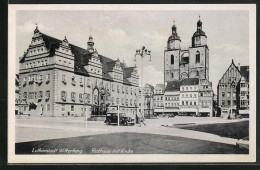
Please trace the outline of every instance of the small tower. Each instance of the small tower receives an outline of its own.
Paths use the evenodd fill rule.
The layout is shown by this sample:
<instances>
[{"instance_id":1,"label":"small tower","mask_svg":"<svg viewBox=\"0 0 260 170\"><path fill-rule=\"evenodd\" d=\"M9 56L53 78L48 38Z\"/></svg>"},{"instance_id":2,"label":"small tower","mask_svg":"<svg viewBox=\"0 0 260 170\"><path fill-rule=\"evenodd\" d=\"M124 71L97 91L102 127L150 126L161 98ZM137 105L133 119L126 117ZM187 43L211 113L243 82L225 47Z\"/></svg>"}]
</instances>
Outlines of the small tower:
<instances>
[{"instance_id":1,"label":"small tower","mask_svg":"<svg viewBox=\"0 0 260 170\"><path fill-rule=\"evenodd\" d=\"M173 50L180 49L180 44L181 40L177 33L177 27L175 25L175 20L174 23L172 27L172 35L168 38L167 45L167 50Z\"/></svg>"},{"instance_id":2,"label":"small tower","mask_svg":"<svg viewBox=\"0 0 260 170\"><path fill-rule=\"evenodd\" d=\"M205 33L202 29L202 23L200 19L200 18L199 16L199 21L197 23L197 31L193 34L192 41L192 47L204 46L207 45L207 37Z\"/></svg>"},{"instance_id":3,"label":"small tower","mask_svg":"<svg viewBox=\"0 0 260 170\"><path fill-rule=\"evenodd\" d=\"M87 43L88 47L87 45L87 48L89 52L94 52L94 43L92 35L89 36L89 41Z\"/></svg>"}]
</instances>

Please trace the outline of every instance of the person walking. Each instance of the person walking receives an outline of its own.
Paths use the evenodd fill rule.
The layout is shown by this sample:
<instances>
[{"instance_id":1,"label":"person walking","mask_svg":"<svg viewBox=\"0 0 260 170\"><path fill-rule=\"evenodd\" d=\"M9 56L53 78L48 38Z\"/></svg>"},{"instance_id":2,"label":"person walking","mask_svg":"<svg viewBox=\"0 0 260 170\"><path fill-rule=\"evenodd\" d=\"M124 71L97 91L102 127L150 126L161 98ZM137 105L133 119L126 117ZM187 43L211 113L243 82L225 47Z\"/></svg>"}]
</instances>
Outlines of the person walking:
<instances>
[{"instance_id":1,"label":"person walking","mask_svg":"<svg viewBox=\"0 0 260 170\"><path fill-rule=\"evenodd\" d=\"M141 112L140 121L140 127L142 122L146 127L146 124L144 122L145 120L143 112Z\"/></svg>"}]
</instances>

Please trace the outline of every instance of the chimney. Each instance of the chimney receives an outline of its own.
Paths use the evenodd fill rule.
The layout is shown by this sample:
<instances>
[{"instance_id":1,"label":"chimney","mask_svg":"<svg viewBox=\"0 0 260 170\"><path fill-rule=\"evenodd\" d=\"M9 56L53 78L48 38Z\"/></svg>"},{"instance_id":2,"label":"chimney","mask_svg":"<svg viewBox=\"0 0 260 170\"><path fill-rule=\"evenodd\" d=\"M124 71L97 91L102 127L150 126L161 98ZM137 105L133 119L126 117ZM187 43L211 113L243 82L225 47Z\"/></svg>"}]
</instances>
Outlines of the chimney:
<instances>
[{"instance_id":1,"label":"chimney","mask_svg":"<svg viewBox=\"0 0 260 170\"><path fill-rule=\"evenodd\" d=\"M240 72L240 63L238 63L238 69Z\"/></svg>"}]
</instances>

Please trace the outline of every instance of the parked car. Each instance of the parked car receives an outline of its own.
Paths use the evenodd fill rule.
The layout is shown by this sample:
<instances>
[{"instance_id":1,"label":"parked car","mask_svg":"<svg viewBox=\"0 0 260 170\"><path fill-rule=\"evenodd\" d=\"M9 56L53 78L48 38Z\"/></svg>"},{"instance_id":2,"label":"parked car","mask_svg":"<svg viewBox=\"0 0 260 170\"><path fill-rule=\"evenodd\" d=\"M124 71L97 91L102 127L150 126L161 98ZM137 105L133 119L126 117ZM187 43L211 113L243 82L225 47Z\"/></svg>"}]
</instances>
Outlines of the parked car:
<instances>
[{"instance_id":1,"label":"parked car","mask_svg":"<svg viewBox=\"0 0 260 170\"><path fill-rule=\"evenodd\" d=\"M120 125L127 126L136 124L134 123L134 119L130 117L128 117L124 114L126 113L120 113L119 116ZM116 113L107 113L106 120L103 122L109 125L111 124L115 124L118 125L118 114Z\"/></svg>"},{"instance_id":2,"label":"parked car","mask_svg":"<svg viewBox=\"0 0 260 170\"><path fill-rule=\"evenodd\" d=\"M241 139L236 142L236 146L238 146L240 148L244 148L249 149L249 137L244 137L246 138Z\"/></svg>"}]
</instances>

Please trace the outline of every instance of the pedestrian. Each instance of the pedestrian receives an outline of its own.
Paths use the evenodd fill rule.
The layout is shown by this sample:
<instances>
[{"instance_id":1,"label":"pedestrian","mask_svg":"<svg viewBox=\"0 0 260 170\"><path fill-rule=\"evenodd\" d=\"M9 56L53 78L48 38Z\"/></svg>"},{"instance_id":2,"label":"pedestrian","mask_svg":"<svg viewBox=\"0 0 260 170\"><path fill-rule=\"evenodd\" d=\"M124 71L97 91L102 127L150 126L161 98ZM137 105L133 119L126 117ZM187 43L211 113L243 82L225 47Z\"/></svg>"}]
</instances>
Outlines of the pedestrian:
<instances>
[{"instance_id":1,"label":"pedestrian","mask_svg":"<svg viewBox=\"0 0 260 170\"><path fill-rule=\"evenodd\" d=\"M141 118L141 124L142 122L145 126L147 125L143 122L145 121L144 117Z\"/></svg>"},{"instance_id":2,"label":"pedestrian","mask_svg":"<svg viewBox=\"0 0 260 170\"><path fill-rule=\"evenodd\" d=\"M41 105L41 115L43 115L43 111L44 109L43 105Z\"/></svg>"},{"instance_id":3,"label":"pedestrian","mask_svg":"<svg viewBox=\"0 0 260 170\"><path fill-rule=\"evenodd\" d=\"M143 113L141 115L140 122L140 126L142 122L145 126L147 125L144 123L145 119Z\"/></svg>"}]
</instances>

